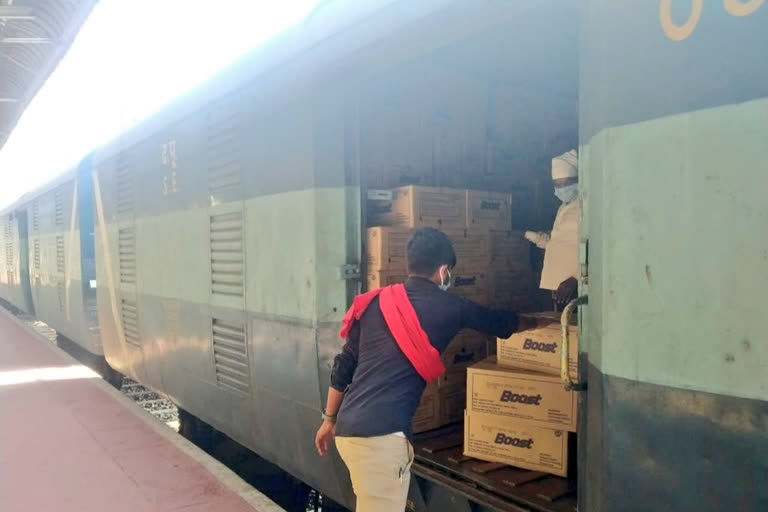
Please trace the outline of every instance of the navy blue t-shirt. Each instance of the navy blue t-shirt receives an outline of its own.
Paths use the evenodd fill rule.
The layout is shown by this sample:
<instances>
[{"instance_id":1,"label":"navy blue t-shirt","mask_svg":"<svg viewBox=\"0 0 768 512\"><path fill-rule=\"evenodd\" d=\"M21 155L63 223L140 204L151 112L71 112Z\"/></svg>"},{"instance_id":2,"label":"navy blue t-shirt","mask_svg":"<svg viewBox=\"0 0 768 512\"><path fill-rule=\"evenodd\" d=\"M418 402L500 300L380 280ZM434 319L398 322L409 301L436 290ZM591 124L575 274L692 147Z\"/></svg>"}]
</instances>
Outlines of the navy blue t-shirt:
<instances>
[{"instance_id":1,"label":"navy blue t-shirt","mask_svg":"<svg viewBox=\"0 0 768 512\"><path fill-rule=\"evenodd\" d=\"M330 386L345 393L337 418L336 435L344 437L370 437L400 432L412 438L411 422L426 384L400 349L389 330L376 297L352 328L341 353L336 358ZM443 291L427 278L410 277L405 284L406 291L423 329L434 347L442 353L459 331L465 328L472 329L499 337L509 337L518 327L517 313L493 310Z\"/></svg>"}]
</instances>

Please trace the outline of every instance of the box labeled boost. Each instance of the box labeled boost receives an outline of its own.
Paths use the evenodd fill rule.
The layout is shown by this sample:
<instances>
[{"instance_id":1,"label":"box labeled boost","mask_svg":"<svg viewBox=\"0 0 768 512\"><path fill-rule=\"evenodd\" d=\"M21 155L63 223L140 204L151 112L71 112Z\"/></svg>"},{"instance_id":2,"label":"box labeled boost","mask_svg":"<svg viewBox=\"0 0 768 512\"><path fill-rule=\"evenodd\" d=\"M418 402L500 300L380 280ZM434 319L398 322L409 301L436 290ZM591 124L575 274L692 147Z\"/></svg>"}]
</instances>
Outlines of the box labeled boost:
<instances>
[{"instance_id":1,"label":"box labeled boost","mask_svg":"<svg viewBox=\"0 0 768 512\"><path fill-rule=\"evenodd\" d=\"M511 227L511 195L497 192L482 191L476 190L467 190L466 194L467 228L483 228L503 230L509 230Z\"/></svg>"},{"instance_id":2,"label":"box labeled boost","mask_svg":"<svg viewBox=\"0 0 768 512\"><path fill-rule=\"evenodd\" d=\"M417 433L434 429L442 426L442 419L440 413L440 400L437 384L433 382L427 385L422 395L421 400L416 410L412 420L412 429L414 433Z\"/></svg>"},{"instance_id":3,"label":"box labeled boost","mask_svg":"<svg viewBox=\"0 0 768 512\"><path fill-rule=\"evenodd\" d=\"M528 306L531 302L534 291L537 287L533 273L530 269L491 268L487 270L488 282L488 304L495 308L516 311Z\"/></svg>"},{"instance_id":4,"label":"box labeled boost","mask_svg":"<svg viewBox=\"0 0 768 512\"><path fill-rule=\"evenodd\" d=\"M490 265L495 268L530 268L530 243L524 237L524 232L520 231L513 231L493 230L489 230L489 243Z\"/></svg>"},{"instance_id":5,"label":"box labeled boost","mask_svg":"<svg viewBox=\"0 0 768 512\"><path fill-rule=\"evenodd\" d=\"M416 186L407 186L392 190L392 200L376 200L369 210L369 226L397 226L409 228L415 228L426 227L463 229L466 225L466 205L465 190Z\"/></svg>"},{"instance_id":6,"label":"box labeled boost","mask_svg":"<svg viewBox=\"0 0 768 512\"><path fill-rule=\"evenodd\" d=\"M466 414L464 426L464 454L483 460L502 463L526 469L545 472L561 476L568 476L568 431L545 429L521 424L496 416L480 414Z\"/></svg>"},{"instance_id":7,"label":"box labeled boost","mask_svg":"<svg viewBox=\"0 0 768 512\"><path fill-rule=\"evenodd\" d=\"M553 375L560 375L562 350L561 349L562 335L560 325L552 317L553 323L548 326L532 330L516 333L506 339L498 338L497 343L497 363L501 366L525 369ZM578 326L569 325L569 373L574 380L578 377ZM547 318L552 315L545 315L536 315L537 316Z\"/></svg>"},{"instance_id":8,"label":"box labeled boost","mask_svg":"<svg viewBox=\"0 0 768 512\"><path fill-rule=\"evenodd\" d=\"M406 244L412 230L406 228L390 227L383 227L378 227L368 228L366 248L367 256L367 267L368 271L373 271L389 269L404 272L406 271Z\"/></svg>"},{"instance_id":9,"label":"box labeled boost","mask_svg":"<svg viewBox=\"0 0 768 512\"><path fill-rule=\"evenodd\" d=\"M488 267L489 255L490 251L489 244L490 235L488 231L455 230L445 229L444 232L451 242L455 252L457 260L457 269L460 271L470 269L484 269Z\"/></svg>"},{"instance_id":10,"label":"box labeled boost","mask_svg":"<svg viewBox=\"0 0 768 512\"><path fill-rule=\"evenodd\" d=\"M487 277L484 269L456 269L452 272L451 287L448 292L468 299L480 304L486 304L488 299L488 288Z\"/></svg>"},{"instance_id":11,"label":"box labeled boost","mask_svg":"<svg viewBox=\"0 0 768 512\"><path fill-rule=\"evenodd\" d=\"M403 270L387 270L369 271L367 275L367 289L372 290L393 284L404 283L407 279L407 273L404 268Z\"/></svg>"},{"instance_id":12,"label":"box labeled boost","mask_svg":"<svg viewBox=\"0 0 768 512\"><path fill-rule=\"evenodd\" d=\"M447 386L443 385L439 386L438 391L440 416L442 425L446 425L458 422L462 420L464 413L466 401L466 391L465 382L460 385Z\"/></svg>"},{"instance_id":13,"label":"box labeled boost","mask_svg":"<svg viewBox=\"0 0 768 512\"><path fill-rule=\"evenodd\" d=\"M577 428L577 403L576 394L565 390L559 377L525 370L515 370L496 365L496 356L491 356L485 360L468 368L467 387L467 410L469 414L479 413L490 414L522 424L553 429L561 429L575 432Z\"/></svg>"},{"instance_id":14,"label":"box labeled boost","mask_svg":"<svg viewBox=\"0 0 768 512\"><path fill-rule=\"evenodd\" d=\"M464 330L457 335L443 352L441 357L446 369L446 373L454 372L459 369L463 369L486 358L488 354L488 346L492 342L490 336L474 331L468 330Z\"/></svg>"}]
</instances>

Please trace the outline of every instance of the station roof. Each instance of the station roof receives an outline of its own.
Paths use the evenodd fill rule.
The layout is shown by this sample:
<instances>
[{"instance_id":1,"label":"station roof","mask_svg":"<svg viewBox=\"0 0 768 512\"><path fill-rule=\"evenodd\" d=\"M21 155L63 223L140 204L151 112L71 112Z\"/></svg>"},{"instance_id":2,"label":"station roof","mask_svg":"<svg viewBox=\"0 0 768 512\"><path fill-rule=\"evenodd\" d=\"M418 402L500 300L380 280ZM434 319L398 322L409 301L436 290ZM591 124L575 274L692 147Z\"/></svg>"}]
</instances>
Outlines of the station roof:
<instances>
[{"instance_id":1,"label":"station roof","mask_svg":"<svg viewBox=\"0 0 768 512\"><path fill-rule=\"evenodd\" d=\"M23 112L71 46L72 42L98 0L0 0L0 150L3 147Z\"/></svg>"}]
</instances>

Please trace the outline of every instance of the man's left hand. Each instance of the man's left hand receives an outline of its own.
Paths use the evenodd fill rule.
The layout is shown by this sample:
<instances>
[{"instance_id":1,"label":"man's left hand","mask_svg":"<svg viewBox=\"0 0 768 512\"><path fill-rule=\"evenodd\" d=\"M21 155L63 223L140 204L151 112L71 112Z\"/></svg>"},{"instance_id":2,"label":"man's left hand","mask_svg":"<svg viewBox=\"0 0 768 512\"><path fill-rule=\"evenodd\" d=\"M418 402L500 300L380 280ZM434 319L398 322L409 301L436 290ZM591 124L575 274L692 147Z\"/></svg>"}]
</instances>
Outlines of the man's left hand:
<instances>
[{"instance_id":1,"label":"man's left hand","mask_svg":"<svg viewBox=\"0 0 768 512\"><path fill-rule=\"evenodd\" d=\"M557 304L562 306L571 300L575 296L578 285L578 281L572 277L567 279L561 283L555 293L555 297Z\"/></svg>"}]
</instances>

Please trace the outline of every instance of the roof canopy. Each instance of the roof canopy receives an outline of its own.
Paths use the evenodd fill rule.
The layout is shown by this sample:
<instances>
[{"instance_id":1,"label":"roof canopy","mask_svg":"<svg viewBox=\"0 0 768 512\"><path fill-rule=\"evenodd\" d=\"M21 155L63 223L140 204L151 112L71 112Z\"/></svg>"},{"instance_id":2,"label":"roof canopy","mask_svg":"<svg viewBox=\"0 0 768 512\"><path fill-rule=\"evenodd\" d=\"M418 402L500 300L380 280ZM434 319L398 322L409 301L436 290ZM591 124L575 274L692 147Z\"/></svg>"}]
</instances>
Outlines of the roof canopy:
<instances>
[{"instance_id":1,"label":"roof canopy","mask_svg":"<svg viewBox=\"0 0 768 512\"><path fill-rule=\"evenodd\" d=\"M70 46L85 20L98 0L0 0L0 150L4 145L24 110L53 71Z\"/></svg>"}]
</instances>

